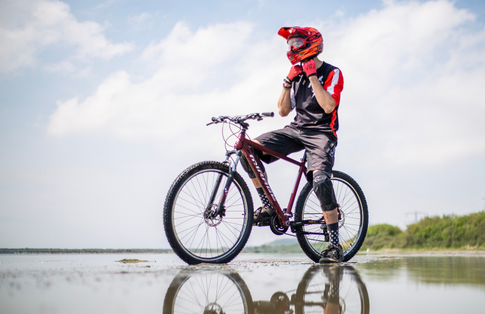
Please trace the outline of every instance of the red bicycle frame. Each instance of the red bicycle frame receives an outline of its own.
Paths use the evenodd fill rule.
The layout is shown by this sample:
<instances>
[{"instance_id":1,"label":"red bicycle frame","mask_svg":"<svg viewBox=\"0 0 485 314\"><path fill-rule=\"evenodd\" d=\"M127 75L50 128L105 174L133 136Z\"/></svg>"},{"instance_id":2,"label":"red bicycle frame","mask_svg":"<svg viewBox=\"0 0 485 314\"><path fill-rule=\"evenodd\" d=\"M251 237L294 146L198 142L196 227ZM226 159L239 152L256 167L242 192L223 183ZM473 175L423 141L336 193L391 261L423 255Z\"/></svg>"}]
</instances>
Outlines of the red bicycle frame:
<instances>
[{"instance_id":1,"label":"red bicycle frame","mask_svg":"<svg viewBox=\"0 0 485 314\"><path fill-rule=\"evenodd\" d=\"M238 137L238 141L235 143L234 148L241 151L245 156L257 179L260 183L270 203L273 207L276 213L280 219L283 226L288 227L287 222L292 215L292 209L301 178L304 172L305 174L307 170L305 165L306 161L303 157L300 162L276 152L246 138L245 130L242 130ZM263 174L263 170L257 165L256 158L250 148L252 147L268 154L287 161L300 167L299 169L295 185L285 212L283 211L277 201L268 181Z\"/></svg>"}]
</instances>

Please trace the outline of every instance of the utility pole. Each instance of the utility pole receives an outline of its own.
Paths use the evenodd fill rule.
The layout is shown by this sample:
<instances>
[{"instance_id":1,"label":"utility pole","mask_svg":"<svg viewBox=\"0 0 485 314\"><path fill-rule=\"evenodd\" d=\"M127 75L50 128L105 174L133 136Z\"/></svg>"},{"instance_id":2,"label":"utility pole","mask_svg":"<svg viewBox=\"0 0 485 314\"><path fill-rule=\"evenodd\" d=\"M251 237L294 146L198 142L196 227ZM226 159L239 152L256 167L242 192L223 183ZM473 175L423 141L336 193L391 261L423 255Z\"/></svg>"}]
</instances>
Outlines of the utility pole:
<instances>
[{"instance_id":1,"label":"utility pole","mask_svg":"<svg viewBox=\"0 0 485 314\"><path fill-rule=\"evenodd\" d=\"M407 215L412 214L414 214L414 223L417 223L418 221L418 214L421 214L426 215L427 213L415 211L413 212L404 213Z\"/></svg>"}]
</instances>

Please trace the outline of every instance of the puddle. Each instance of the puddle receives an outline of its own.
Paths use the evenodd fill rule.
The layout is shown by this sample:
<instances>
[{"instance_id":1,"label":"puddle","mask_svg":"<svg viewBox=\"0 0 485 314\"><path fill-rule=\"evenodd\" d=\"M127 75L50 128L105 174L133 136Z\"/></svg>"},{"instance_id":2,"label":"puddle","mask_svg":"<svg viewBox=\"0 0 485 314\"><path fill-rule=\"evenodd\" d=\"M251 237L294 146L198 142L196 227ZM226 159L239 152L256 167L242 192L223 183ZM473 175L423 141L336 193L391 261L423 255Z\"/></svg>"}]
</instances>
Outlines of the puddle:
<instances>
[{"instance_id":1,"label":"puddle","mask_svg":"<svg viewBox=\"0 0 485 314\"><path fill-rule=\"evenodd\" d=\"M336 266L315 265L302 254L242 254L229 264L223 265L204 264L189 266L172 254L57 254L34 255L0 255L0 313L78 313L95 312L124 313L284 313L424 313L483 312L485 308L485 258L484 254L412 255L387 254L383 255L358 255L351 262ZM144 261L139 263L121 263L122 259Z\"/></svg>"}]
</instances>

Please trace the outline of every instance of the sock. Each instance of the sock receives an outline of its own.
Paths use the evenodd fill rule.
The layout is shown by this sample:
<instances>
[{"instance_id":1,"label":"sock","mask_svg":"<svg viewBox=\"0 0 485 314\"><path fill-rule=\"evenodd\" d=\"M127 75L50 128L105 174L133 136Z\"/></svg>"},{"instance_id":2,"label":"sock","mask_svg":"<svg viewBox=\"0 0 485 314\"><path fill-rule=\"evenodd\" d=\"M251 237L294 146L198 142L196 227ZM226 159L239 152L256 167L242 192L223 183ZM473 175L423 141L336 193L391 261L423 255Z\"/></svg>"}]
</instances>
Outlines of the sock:
<instances>
[{"instance_id":1,"label":"sock","mask_svg":"<svg viewBox=\"0 0 485 314\"><path fill-rule=\"evenodd\" d=\"M272 208L272 207L262 187L256 189L258 193L261 200L263 206L266 207Z\"/></svg>"},{"instance_id":2,"label":"sock","mask_svg":"<svg viewBox=\"0 0 485 314\"><path fill-rule=\"evenodd\" d=\"M335 223L327 225L327 228L329 236L330 241L329 242L334 245L337 246L339 245L339 235L338 226L338 222Z\"/></svg>"},{"instance_id":3,"label":"sock","mask_svg":"<svg viewBox=\"0 0 485 314\"><path fill-rule=\"evenodd\" d=\"M328 297L329 302L338 304L339 302L339 285L334 283L331 283L329 292Z\"/></svg>"}]
</instances>

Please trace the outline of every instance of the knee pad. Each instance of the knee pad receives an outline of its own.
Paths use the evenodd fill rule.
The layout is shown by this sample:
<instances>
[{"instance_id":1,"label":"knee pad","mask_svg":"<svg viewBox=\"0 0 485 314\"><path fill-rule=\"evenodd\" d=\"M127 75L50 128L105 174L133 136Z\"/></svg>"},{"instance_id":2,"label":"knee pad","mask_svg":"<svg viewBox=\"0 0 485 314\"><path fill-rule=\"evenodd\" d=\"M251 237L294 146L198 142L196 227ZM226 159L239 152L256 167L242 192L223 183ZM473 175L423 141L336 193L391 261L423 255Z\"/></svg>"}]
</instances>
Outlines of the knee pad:
<instances>
[{"instance_id":1,"label":"knee pad","mask_svg":"<svg viewBox=\"0 0 485 314\"><path fill-rule=\"evenodd\" d=\"M241 163L241 164L243 168L248 174L251 179L257 178L253 171L249 164L245 155L243 153L240 159ZM263 165L260 161L257 155L255 154L252 155L255 156L256 163L263 173L265 172L265 169Z\"/></svg>"},{"instance_id":2,"label":"knee pad","mask_svg":"<svg viewBox=\"0 0 485 314\"><path fill-rule=\"evenodd\" d=\"M337 206L336 198L334 192L332 182L329 175L323 171L316 171L313 176L313 189L318 197L323 211L330 211L334 210Z\"/></svg>"}]
</instances>

